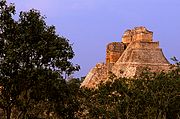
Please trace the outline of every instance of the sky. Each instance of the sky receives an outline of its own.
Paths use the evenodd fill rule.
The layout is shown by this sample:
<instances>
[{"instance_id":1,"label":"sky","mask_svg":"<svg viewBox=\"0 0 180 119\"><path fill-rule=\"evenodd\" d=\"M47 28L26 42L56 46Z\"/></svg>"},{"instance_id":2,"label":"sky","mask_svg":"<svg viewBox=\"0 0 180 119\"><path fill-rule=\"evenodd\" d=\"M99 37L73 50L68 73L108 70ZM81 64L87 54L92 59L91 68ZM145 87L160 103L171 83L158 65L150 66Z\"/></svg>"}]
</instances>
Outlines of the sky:
<instances>
[{"instance_id":1,"label":"sky","mask_svg":"<svg viewBox=\"0 0 180 119\"><path fill-rule=\"evenodd\" d=\"M180 61L180 0L6 0L10 3L15 3L17 14L21 11L27 11L33 8L39 10L42 15L46 16L46 21L48 25L54 25L58 34L68 39L71 44L73 44L73 49L75 53L75 56L72 62L81 66L81 70L73 75L75 77L80 77L84 76L99 62L105 62L106 49L106 45L111 42L121 42L121 38L125 30L133 28L139 26L145 26L148 30L153 31L154 35L154 41L159 41L164 54L169 61L171 57L176 56Z\"/></svg>"}]
</instances>

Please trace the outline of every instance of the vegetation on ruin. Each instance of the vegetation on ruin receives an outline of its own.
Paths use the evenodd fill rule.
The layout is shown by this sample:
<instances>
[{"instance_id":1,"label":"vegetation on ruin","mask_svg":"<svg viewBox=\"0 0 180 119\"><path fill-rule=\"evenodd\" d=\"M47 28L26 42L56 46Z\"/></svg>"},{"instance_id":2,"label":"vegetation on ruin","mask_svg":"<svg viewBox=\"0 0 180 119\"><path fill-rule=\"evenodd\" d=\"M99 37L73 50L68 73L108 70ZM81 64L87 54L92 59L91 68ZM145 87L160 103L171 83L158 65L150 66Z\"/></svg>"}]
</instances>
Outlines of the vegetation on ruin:
<instances>
[{"instance_id":1,"label":"vegetation on ruin","mask_svg":"<svg viewBox=\"0 0 180 119\"><path fill-rule=\"evenodd\" d=\"M15 10L14 5L7 5L6 1L2 0L0 2L0 110L0 117L6 119L80 119L86 118L91 119L117 119L115 118L124 119L180 119L180 64L176 58L172 58L175 62L170 72L166 73L151 73L145 70L140 77L128 79L129 78L118 78L112 74L107 82L99 84L98 88L92 89L84 88L80 88L80 85L83 79L73 78L66 81L66 76L68 76L74 72L79 70L79 66L72 64L71 59L75 56L71 45L67 39L56 34L55 27L47 25L43 16L41 16L40 12L35 10L31 10L27 12L21 12L18 20L14 20Z\"/></svg>"},{"instance_id":2,"label":"vegetation on ruin","mask_svg":"<svg viewBox=\"0 0 180 119\"><path fill-rule=\"evenodd\" d=\"M140 77L135 79L119 78L112 76L106 84L100 84L97 89L93 90L86 89L81 92L83 96L81 99L82 104L80 109L87 113L86 114L82 113L85 117L90 118L109 118L132 119L179 119L180 117L180 65L175 65L179 67L168 73L164 73L162 72L158 74L154 73L144 72Z\"/></svg>"}]
</instances>

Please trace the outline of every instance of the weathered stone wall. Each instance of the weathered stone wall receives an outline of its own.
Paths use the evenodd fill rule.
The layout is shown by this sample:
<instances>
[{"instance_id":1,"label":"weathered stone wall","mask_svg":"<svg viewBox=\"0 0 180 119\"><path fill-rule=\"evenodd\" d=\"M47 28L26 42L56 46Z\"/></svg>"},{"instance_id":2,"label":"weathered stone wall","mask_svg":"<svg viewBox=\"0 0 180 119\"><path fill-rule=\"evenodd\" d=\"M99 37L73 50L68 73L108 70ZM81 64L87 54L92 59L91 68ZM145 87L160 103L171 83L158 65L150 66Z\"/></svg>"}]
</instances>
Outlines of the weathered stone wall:
<instances>
[{"instance_id":1,"label":"weathered stone wall","mask_svg":"<svg viewBox=\"0 0 180 119\"><path fill-rule=\"evenodd\" d=\"M148 30L144 27L136 27L132 30L133 34L133 41L140 41L151 42L152 40L153 34L154 33Z\"/></svg>"},{"instance_id":2,"label":"weathered stone wall","mask_svg":"<svg viewBox=\"0 0 180 119\"><path fill-rule=\"evenodd\" d=\"M122 38L122 42L125 43L131 43L132 41L132 37L133 35L131 30L126 30L123 35Z\"/></svg>"},{"instance_id":3,"label":"weathered stone wall","mask_svg":"<svg viewBox=\"0 0 180 119\"><path fill-rule=\"evenodd\" d=\"M159 48L159 43L157 42L151 42L133 41L135 42L131 42L118 60L113 66L111 71L117 76L120 77L131 77L139 74L139 70L143 69L139 67L147 67L153 70L150 71L157 72L165 70L166 72L169 67L169 63L163 54L162 49Z\"/></svg>"},{"instance_id":4,"label":"weathered stone wall","mask_svg":"<svg viewBox=\"0 0 180 119\"><path fill-rule=\"evenodd\" d=\"M109 43L107 46L106 51L106 64L109 71L114 64L115 63L116 63L120 56L121 56L125 49L125 44L118 42L111 42L113 43Z\"/></svg>"},{"instance_id":5,"label":"weathered stone wall","mask_svg":"<svg viewBox=\"0 0 180 119\"><path fill-rule=\"evenodd\" d=\"M138 41L140 42L136 41L135 41L133 46L130 48L136 48L149 49L158 49L159 47L159 42L148 42Z\"/></svg>"},{"instance_id":6,"label":"weathered stone wall","mask_svg":"<svg viewBox=\"0 0 180 119\"><path fill-rule=\"evenodd\" d=\"M135 27L134 29L130 30L126 30L122 37L122 42L125 43L130 43L134 41L141 41L148 42L152 42L153 34L153 32L149 31L144 27Z\"/></svg>"},{"instance_id":7,"label":"weathered stone wall","mask_svg":"<svg viewBox=\"0 0 180 119\"><path fill-rule=\"evenodd\" d=\"M159 42L153 42L153 32L149 31L144 27L135 27L134 29L130 30L126 30L123 36L122 37L122 42L113 42L107 45L106 54L106 63L102 63L98 64L90 71L81 85L81 87L85 86L86 87L93 88L97 86L100 82L104 82L107 81L109 73L110 72L114 73L117 77L131 77L138 76L142 72L144 68L148 68L153 72L168 71L170 66L169 62L167 60L164 56L161 48L159 48Z\"/></svg>"},{"instance_id":8,"label":"weathered stone wall","mask_svg":"<svg viewBox=\"0 0 180 119\"><path fill-rule=\"evenodd\" d=\"M85 79L81 85L81 87L85 87L92 88L96 87L100 82L104 82L107 78L108 74L107 75L108 71L107 73L107 68L106 64L102 63L97 63L99 64L95 64L97 65L93 68L91 70L87 75Z\"/></svg>"}]
</instances>

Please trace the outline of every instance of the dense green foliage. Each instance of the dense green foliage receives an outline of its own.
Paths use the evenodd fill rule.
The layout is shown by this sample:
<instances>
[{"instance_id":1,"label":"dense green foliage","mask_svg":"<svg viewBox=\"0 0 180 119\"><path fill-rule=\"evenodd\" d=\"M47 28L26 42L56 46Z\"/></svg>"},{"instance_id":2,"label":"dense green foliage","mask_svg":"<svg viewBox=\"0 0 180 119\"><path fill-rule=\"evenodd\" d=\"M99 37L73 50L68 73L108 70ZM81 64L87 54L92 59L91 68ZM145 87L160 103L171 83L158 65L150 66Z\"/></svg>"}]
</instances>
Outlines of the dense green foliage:
<instances>
[{"instance_id":1,"label":"dense green foliage","mask_svg":"<svg viewBox=\"0 0 180 119\"><path fill-rule=\"evenodd\" d=\"M1 88L0 99L0 107L3 111L4 118L10 119L11 118L30 118L41 117L47 111L47 116L50 115L48 112L58 112L59 117L65 117L68 115L74 116L71 114L67 114L69 106L65 106L72 102L69 93L69 88L66 83L65 78L66 76L71 74L79 69L79 66L74 66L70 60L74 57L74 53L70 44L68 40L64 38L57 35L54 26L49 26L45 23L44 19L39 12L33 9L27 12L20 12L19 19L17 20L14 19L15 12L15 8L13 4L7 5L6 0L1 0L0 3L0 84Z\"/></svg>"},{"instance_id":2,"label":"dense green foliage","mask_svg":"<svg viewBox=\"0 0 180 119\"><path fill-rule=\"evenodd\" d=\"M80 115L89 118L110 118L117 119L115 118L126 119L180 119L180 70L179 68L169 73L162 73L158 74L144 73L140 78L136 79L119 78L113 77L105 84L101 84L98 89L92 90L87 89L80 94L82 95L83 93L81 109L86 113Z\"/></svg>"},{"instance_id":3,"label":"dense green foliage","mask_svg":"<svg viewBox=\"0 0 180 119\"><path fill-rule=\"evenodd\" d=\"M136 78L118 78L112 74L108 81L99 85L98 88L93 89L83 88L78 88L80 82L76 79L70 80L72 93L76 98L77 105L78 103L78 108L74 118L79 118L98 119L96 118L105 119L118 119L116 118L123 119L180 119L180 63L176 60L176 64L172 66L172 70L167 73L162 72L158 73L152 73L145 69L140 77Z\"/></svg>"}]
</instances>

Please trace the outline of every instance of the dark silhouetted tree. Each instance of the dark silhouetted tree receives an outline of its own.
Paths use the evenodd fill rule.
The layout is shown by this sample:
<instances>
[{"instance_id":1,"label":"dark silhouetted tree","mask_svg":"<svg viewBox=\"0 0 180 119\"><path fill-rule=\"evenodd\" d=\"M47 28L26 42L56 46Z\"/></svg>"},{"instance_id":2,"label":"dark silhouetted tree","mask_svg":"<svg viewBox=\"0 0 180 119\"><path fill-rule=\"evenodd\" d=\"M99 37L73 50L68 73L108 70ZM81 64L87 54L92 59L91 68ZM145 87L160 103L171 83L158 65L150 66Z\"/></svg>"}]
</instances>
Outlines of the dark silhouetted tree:
<instances>
[{"instance_id":1,"label":"dark silhouetted tree","mask_svg":"<svg viewBox=\"0 0 180 119\"><path fill-rule=\"evenodd\" d=\"M68 110L67 104L69 96L69 89L67 85L64 77L71 74L75 71L79 70L79 66L74 66L70 60L74 57L74 53L71 46L66 38L57 35L54 26L48 26L39 11L33 9L27 12L20 12L19 19L17 20L14 19L15 11L15 7L13 4L7 5L6 0L1 0L0 3L0 84L1 88L0 95L0 108L4 110L4 115L7 119L14 118L13 115L17 118L28 118L36 116L37 117L41 115L46 111L46 116L50 116L50 112L54 112L58 109L64 110ZM37 107L44 107L43 110ZM58 103L58 108L54 103Z\"/></svg>"}]
</instances>

